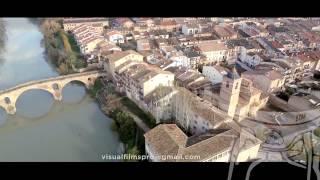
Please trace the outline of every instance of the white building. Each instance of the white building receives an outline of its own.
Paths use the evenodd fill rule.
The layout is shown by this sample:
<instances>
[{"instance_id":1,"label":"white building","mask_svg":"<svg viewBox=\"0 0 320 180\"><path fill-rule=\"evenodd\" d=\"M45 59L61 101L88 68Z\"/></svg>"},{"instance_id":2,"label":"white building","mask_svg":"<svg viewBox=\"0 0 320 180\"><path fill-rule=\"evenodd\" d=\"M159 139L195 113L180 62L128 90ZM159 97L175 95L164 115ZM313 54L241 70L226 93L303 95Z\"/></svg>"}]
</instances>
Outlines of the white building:
<instances>
[{"instance_id":1,"label":"white building","mask_svg":"<svg viewBox=\"0 0 320 180\"><path fill-rule=\"evenodd\" d=\"M251 68L252 68L258 65L263 61L260 56L256 55L258 54L247 53L246 49L243 47L240 48L240 53L239 58L241 62L245 64Z\"/></svg>"},{"instance_id":2,"label":"white building","mask_svg":"<svg viewBox=\"0 0 320 180\"><path fill-rule=\"evenodd\" d=\"M222 83L223 77L225 75L227 75L228 71L227 69L217 65L213 66L203 66L202 74L210 80L213 84Z\"/></svg>"},{"instance_id":3,"label":"white building","mask_svg":"<svg viewBox=\"0 0 320 180\"><path fill-rule=\"evenodd\" d=\"M190 67L190 58L185 55L182 51L179 51L172 46L170 46L166 45L168 46L163 46L160 48L162 53L164 54L166 59L172 60L174 62L169 66L179 66Z\"/></svg>"},{"instance_id":4,"label":"white building","mask_svg":"<svg viewBox=\"0 0 320 180\"><path fill-rule=\"evenodd\" d=\"M191 65L190 58L189 58L186 56L181 52L177 52L177 53L173 55L168 59L171 60L174 62L173 65L174 66L181 66L191 68Z\"/></svg>"},{"instance_id":5,"label":"white building","mask_svg":"<svg viewBox=\"0 0 320 180\"><path fill-rule=\"evenodd\" d=\"M200 33L200 29L198 25L197 24L189 23L191 24L186 24L182 25L182 33L185 35L193 35L199 33Z\"/></svg>"},{"instance_id":6,"label":"white building","mask_svg":"<svg viewBox=\"0 0 320 180\"><path fill-rule=\"evenodd\" d=\"M116 43L124 43L124 37L119 31L113 30L111 31L110 31L106 33L106 37L109 42Z\"/></svg>"},{"instance_id":7,"label":"white building","mask_svg":"<svg viewBox=\"0 0 320 180\"><path fill-rule=\"evenodd\" d=\"M149 39L141 39L137 40L137 51L147 51L151 49L151 45L150 44Z\"/></svg>"},{"instance_id":8,"label":"white building","mask_svg":"<svg viewBox=\"0 0 320 180\"><path fill-rule=\"evenodd\" d=\"M228 48L222 43L201 43L197 45L199 49L200 52L206 57L208 61L215 62L219 62L228 59L228 53L229 55Z\"/></svg>"}]
</instances>

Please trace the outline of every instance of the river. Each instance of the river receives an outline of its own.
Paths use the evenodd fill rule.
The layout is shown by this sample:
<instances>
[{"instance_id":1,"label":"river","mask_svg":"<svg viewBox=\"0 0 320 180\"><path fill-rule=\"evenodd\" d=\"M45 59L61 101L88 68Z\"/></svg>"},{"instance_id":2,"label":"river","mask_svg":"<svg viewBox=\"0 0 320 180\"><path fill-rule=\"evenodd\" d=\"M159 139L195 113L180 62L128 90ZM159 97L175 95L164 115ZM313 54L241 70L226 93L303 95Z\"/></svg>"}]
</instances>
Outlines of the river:
<instances>
[{"instance_id":1,"label":"river","mask_svg":"<svg viewBox=\"0 0 320 180\"><path fill-rule=\"evenodd\" d=\"M112 131L110 128L112 120L103 114L95 100L86 93L85 85L70 83L63 90L63 99L61 102L55 101L50 93L40 90L31 90L24 93L20 96L17 102L17 114L8 116L4 110L0 107L0 161L73 161L103 161L101 155L108 153L113 154L119 152L120 148L120 142L117 133ZM32 80L37 80L50 77L59 76L57 72L47 60L41 43L43 36L38 27L26 18L5 18L6 40L3 48L0 52L0 90L2 90Z\"/></svg>"}]
</instances>

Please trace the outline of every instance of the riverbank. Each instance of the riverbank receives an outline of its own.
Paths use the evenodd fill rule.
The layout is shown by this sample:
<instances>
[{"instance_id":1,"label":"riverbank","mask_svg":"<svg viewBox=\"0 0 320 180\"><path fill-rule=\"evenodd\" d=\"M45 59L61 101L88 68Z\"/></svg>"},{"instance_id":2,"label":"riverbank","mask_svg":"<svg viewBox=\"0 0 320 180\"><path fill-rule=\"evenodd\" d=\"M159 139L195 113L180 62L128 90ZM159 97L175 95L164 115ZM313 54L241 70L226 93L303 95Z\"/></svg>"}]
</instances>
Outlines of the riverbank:
<instances>
[{"instance_id":1,"label":"riverbank","mask_svg":"<svg viewBox=\"0 0 320 180\"><path fill-rule=\"evenodd\" d=\"M103 86L98 91L96 98L103 112L108 116L114 120L112 126L112 130L118 132L121 140L125 145L125 153L136 155L145 155L144 133L148 131L156 125L155 121L151 114L146 113L142 110L133 102L124 95L119 93L115 90L114 85L111 81L106 81L106 80L102 82Z\"/></svg>"},{"instance_id":2,"label":"riverbank","mask_svg":"<svg viewBox=\"0 0 320 180\"><path fill-rule=\"evenodd\" d=\"M80 69L87 67L87 63L80 52L80 49L75 40L72 34L67 33L63 29L61 20L49 19L42 19L38 22L41 31L44 36L42 43L45 48L47 54L52 64L54 64L60 74L68 74L76 72Z\"/></svg>"}]
</instances>

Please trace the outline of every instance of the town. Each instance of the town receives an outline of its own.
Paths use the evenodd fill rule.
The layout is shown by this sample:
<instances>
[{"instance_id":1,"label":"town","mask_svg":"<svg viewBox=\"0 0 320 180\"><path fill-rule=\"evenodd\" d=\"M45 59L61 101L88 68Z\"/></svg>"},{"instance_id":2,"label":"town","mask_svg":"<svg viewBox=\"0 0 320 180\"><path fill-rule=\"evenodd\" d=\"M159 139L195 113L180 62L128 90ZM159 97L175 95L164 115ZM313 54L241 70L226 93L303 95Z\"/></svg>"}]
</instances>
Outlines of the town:
<instances>
[{"instance_id":1,"label":"town","mask_svg":"<svg viewBox=\"0 0 320 180\"><path fill-rule=\"evenodd\" d=\"M264 153L267 148L273 148L281 139L275 136L281 134L283 148L301 131L318 126L320 99L320 18L123 18L49 18L45 21L61 21L64 33L75 42L70 49L77 45L79 52L73 60L72 68L78 73L93 69L106 72L107 76L96 85L97 89L93 90L100 103L104 104L103 108L115 120L120 117L119 112L126 112L143 132L144 153L152 157L152 161L244 162L264 158ZM304 159L291 152L287 152L298 160ZM121 121L117 120L118 131L128 126L121 127ZM120 104L128 104L124 109ZM197 159L187 159L196 155ZM160 158L165 155L172 158Z\"/></svg>"}]
</instances>

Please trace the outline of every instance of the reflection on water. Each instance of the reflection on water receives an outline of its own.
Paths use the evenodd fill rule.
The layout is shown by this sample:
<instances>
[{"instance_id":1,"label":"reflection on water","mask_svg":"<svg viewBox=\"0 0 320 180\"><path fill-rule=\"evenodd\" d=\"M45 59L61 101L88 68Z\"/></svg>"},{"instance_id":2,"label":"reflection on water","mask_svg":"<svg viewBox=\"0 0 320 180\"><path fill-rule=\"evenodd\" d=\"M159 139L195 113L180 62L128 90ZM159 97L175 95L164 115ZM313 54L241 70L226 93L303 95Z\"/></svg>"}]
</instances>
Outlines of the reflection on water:
<instances>
[{"instance_id":1,"label":"reflection on water","mask_svg":"<svg viewBox=\"0 0 320 180\"><path fill-rule=\"evenodd\" d=\"M5 59L1 57L3 56L2 55L5 50L5 46L7 38L6 33L6 27L5 22L1 17L0 20L0 67L2 63L3 64Z\"/></svg>"},{"instance_id":2,"label":"reflection on water","mask_svg":"<svg viewBox=\"0 0 320 180\"><path fill-rule=\"evenodd\" d=\"M63 90L63 100L59 102L54 100L51 94L45 91L39 90L33 90L23 93L17 102L17 111L16 115L7 115L4 110L0 107L0 161L102 161L101 155L107 153L116 153L119 149L119 142L118 135L110 129L112 121L102 113L97 104L86 92L85 87L81 85L70 83ZM5 18L7 38L6 45L6 51L1 54L4 59L3 64L0 64L0 90L5 89L32 80L36 80L56 76L59 74L48 64L43 55L44 50L39 43L43 37L36 25L24 18Z\"/></svg>"},{"instance_id":3,"label":"reflection on water","mask_svg":"<svg viewBox=\"0 0 320 180\"><path fill-rule=\"evenodd\" d=\"M42 90L31 90L24 92L18 99L16 103L16 105L17 110L16 114L30 119L34 118L37 118L46 114L50 111L50 110L54 101L53 97L52 96L49 92Z\"/></svg>"},{"instance_id":4,"label":"reflection on water","mask_svg":"<svg viewBox=\"0 0 320 180\"><path fill-rule=\"evenodd\" d=\"M86 93L86 89L84 84L75 82L72 82L68 84L63 88L62 93L63 99L63 103L74 104L74 103L78 103L85 97Z\"/></svg>"},{"instance_id":5,"label":"reflection on water","mask_svg":"<svg viewBox=\"0 0 320 180\"><path fill-rule=\"evenodd\" d=\"M4 109L2 108L0 108L0 126L1 126L6 122L7 116L7 115Z\"/></svg>"},{"instance_id":6,"label":"reflection on water","mask_svg":"<svg viewBox=\"0 0 320 180\"><path fill-rule=\"evenodd\" d=\"M110 119L106 119L104 115L99 109L96 103L87 94L80 104L71 105L60 103L54 104L47 116L31 121L20 116L10 116L4 128L0 130L0 160L3 161L101 161L101 154L106 153L114 153L118 151L118 143L117 135L113 132L109 130L111 122Z\"/></svg>"},{"instance_id":7,"label":"reflection on water","mask_svg":"<svg viewBox=\"0 0 320 180\"><path fill-rule=\"evenodd\" d=\"M24 82L37 79L41 79L59 75L53 68L49 65L44 58L44 48L40 47L40 42L43 37L36 25L32 24L27 20L23 18L5 18L6 34L7 38L5 48L6 46L6 50L2 53L3 63L4 64L0 64L0 89L5 89Z\"/></svg>"}]
</instances>

